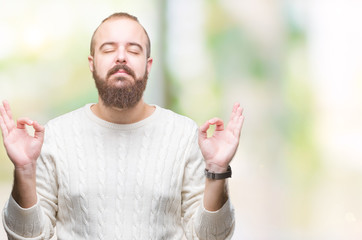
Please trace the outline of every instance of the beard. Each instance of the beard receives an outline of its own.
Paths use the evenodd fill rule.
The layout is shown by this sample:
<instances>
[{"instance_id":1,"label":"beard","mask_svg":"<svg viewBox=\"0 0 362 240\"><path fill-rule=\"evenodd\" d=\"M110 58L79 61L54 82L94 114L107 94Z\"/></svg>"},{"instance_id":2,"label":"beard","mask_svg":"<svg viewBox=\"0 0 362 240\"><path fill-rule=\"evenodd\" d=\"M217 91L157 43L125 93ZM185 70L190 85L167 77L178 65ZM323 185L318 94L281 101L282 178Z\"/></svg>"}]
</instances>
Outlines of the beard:
<instances>
[{"instance_id":1,"label":"beard","mask_svg":"<svg viewBox=\"0 0 362 240\"><path fill-rule=\"evenodd\" d=\"M106 107L114 107L122 109L126 109L134 107L138 102L142 99L144 91L146 87L148 76L147 69L143 76L137 79L136 79L134 71L125 65L117 65L110 69L107 74L106 79L100 77L97 72L94 66L93 76L99 95L103 102ZM110 78L113 74L117 72L122 69L130 76L134 79L134 82L130 82L129 78L121 76L116 77L115 81L124 81L123 86L116 86L112 85Z\"/></svg>"}]
</instances>

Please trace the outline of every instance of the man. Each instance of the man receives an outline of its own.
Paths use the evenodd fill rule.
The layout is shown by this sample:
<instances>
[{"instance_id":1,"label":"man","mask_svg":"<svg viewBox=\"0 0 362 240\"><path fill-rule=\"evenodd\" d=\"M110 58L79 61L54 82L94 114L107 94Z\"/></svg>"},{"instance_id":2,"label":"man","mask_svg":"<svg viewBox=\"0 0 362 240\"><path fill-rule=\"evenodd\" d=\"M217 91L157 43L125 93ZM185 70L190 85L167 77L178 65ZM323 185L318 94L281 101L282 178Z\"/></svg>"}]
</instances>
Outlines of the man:
<instances>
[{"instance_id":1,"label":"man","mask_svg":"<svg viewBox=\"0 0 362 240\"><path fill-rule=\"evenodd\" d=\"M225 130L221 119L215 118L208 121L198 129L193 121L158 106L146 104L142 97L153 60L150 56L150 42L147 33L135 17L125 13L116 13L105 19L95 31L92 38L89 65L99 93L99 101L49 121L45 128L30 119L22 118L14 123L9 105L5 100L0 108L0 123L5 147L9 157L15 166L13 191L3 211L3 222L9 239L48 239L52 237L56 226L58 239L182 239L184 235L188 239L231 239L234 227L234 212L228 197L226 178L231 176L230 162L236 151L243 121L242 110L238 104L234 105L230 121ZM210 125L216 125L216 132L209 139L206 132ZM34 136L28 136L24 125L32 126L35 131Z\"/></svg>"}]
</instances>

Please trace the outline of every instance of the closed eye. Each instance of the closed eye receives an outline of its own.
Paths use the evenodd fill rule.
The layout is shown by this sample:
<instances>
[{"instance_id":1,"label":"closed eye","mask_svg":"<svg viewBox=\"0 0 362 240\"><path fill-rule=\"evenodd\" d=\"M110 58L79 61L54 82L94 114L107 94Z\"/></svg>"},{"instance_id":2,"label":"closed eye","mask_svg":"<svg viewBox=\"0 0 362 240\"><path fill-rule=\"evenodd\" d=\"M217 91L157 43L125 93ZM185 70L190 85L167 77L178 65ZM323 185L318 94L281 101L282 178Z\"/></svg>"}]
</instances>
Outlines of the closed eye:
<instances>
[{"instance_id":1,"label":"closed eye","mask_svg":"<svg viewBox=\"0 0 362 240\"><path fill-rule=\"evenodd\" d=\"M105 53L110 53L115 51L115 49L113 48L106 48L101 51Z\"/></svg>"},{"instance_id":2,"label":"closed eye","mask_svg":"<svg viewBox=\"0 0 362 240\"><path fill-rule=\"evenodd\" d=\"M110 53L115 51L116 47L116 43L112 42L105 42L107 43L103 43L100 47L101 52L106 53Z\"/></svg>"},{"instance_id":3,"label":"closed eye","mask_svg":"<svg viewBox=\"0 0 362 240\"><path fill-rule=\"evenodd\" d=\"M134 43L129 43L128 48L127 47L128 52L132 53L133 54L140 54L142 51L142 46L140 44Z\"/></svg>"},{"instance_id":4,"label":"closed eye","mask_svg":"<svg viewBox=\"0 0 362 240\"><path fill-rule=\"evenodd\" d=\"M140 54L140 50L136 49L129 49L128 51L133 54Z\"/></svg>"}]
</instances>

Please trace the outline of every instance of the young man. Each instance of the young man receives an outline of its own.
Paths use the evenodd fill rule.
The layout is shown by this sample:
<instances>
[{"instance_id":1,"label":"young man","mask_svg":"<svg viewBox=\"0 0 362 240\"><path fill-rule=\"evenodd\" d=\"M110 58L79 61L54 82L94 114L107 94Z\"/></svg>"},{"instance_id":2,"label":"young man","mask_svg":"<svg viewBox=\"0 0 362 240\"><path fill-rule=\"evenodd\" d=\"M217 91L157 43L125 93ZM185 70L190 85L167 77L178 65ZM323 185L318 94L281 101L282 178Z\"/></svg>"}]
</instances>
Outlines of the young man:
<instances>
[{"instance_id":1,"label":"young man","mask_svg":"<svg viewBox=\"0 0 362 240\"><path fill-rule=\"evenodd\" d=\"M0 124L7 153L15 167L13 190L3 212L3 220L6 231L10 239L48 239L52 237L56 225L58 239L182 239L184 235L188 239L231 239L234 226L234 215L232 206L228 198L226 178L231 176L230 162L236 151L243 121L242 110L238 103L234 105L230 121L225 130L221 119L215 118L208 121L198 129L192 120L155 105L146 104L142 98L153 60L150 56L150 41L147 33L135 17L125 13L116 13L105 19L95 31L92 38L89 65L99 93L99 101L49 121L45 128L30 119L23 118L14 123L9 105L5 100L0 108ZM210 125L217 125L213 137L208 138L206 132ZM32 126L35 131L34 136L28 136L24 125Z\"/></svg>"}]
</instances>

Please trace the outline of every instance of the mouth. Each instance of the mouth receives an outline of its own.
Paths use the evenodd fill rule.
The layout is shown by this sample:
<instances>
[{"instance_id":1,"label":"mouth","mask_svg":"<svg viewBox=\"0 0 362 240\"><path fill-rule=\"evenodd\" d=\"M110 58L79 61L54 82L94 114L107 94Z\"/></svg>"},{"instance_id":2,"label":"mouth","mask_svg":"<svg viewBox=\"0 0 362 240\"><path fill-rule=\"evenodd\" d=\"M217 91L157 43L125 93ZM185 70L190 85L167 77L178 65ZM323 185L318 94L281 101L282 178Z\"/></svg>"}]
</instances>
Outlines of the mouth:
<instances>
[{"instance_id":1,"label":"mouth","mask_svg":"<svg viewBox=\"0 0 362 240\"><path fill-rule=\"evenodd\" d=\"M108 73L108 77L115 75L124 76L130 76L134 77L133 71L127 66L123 65L117 65L113 67Z\"/></svg>"},{"instance_id":2,"label":"mouth","mask_svg":"<svg viewBox=\"0 0 362 240\"><path fill-rule=\"evenodd\" d=\"M116 72L111 75L130 75L127 71L123 70L120 70Z\"/></svg>"}]
</instances>

